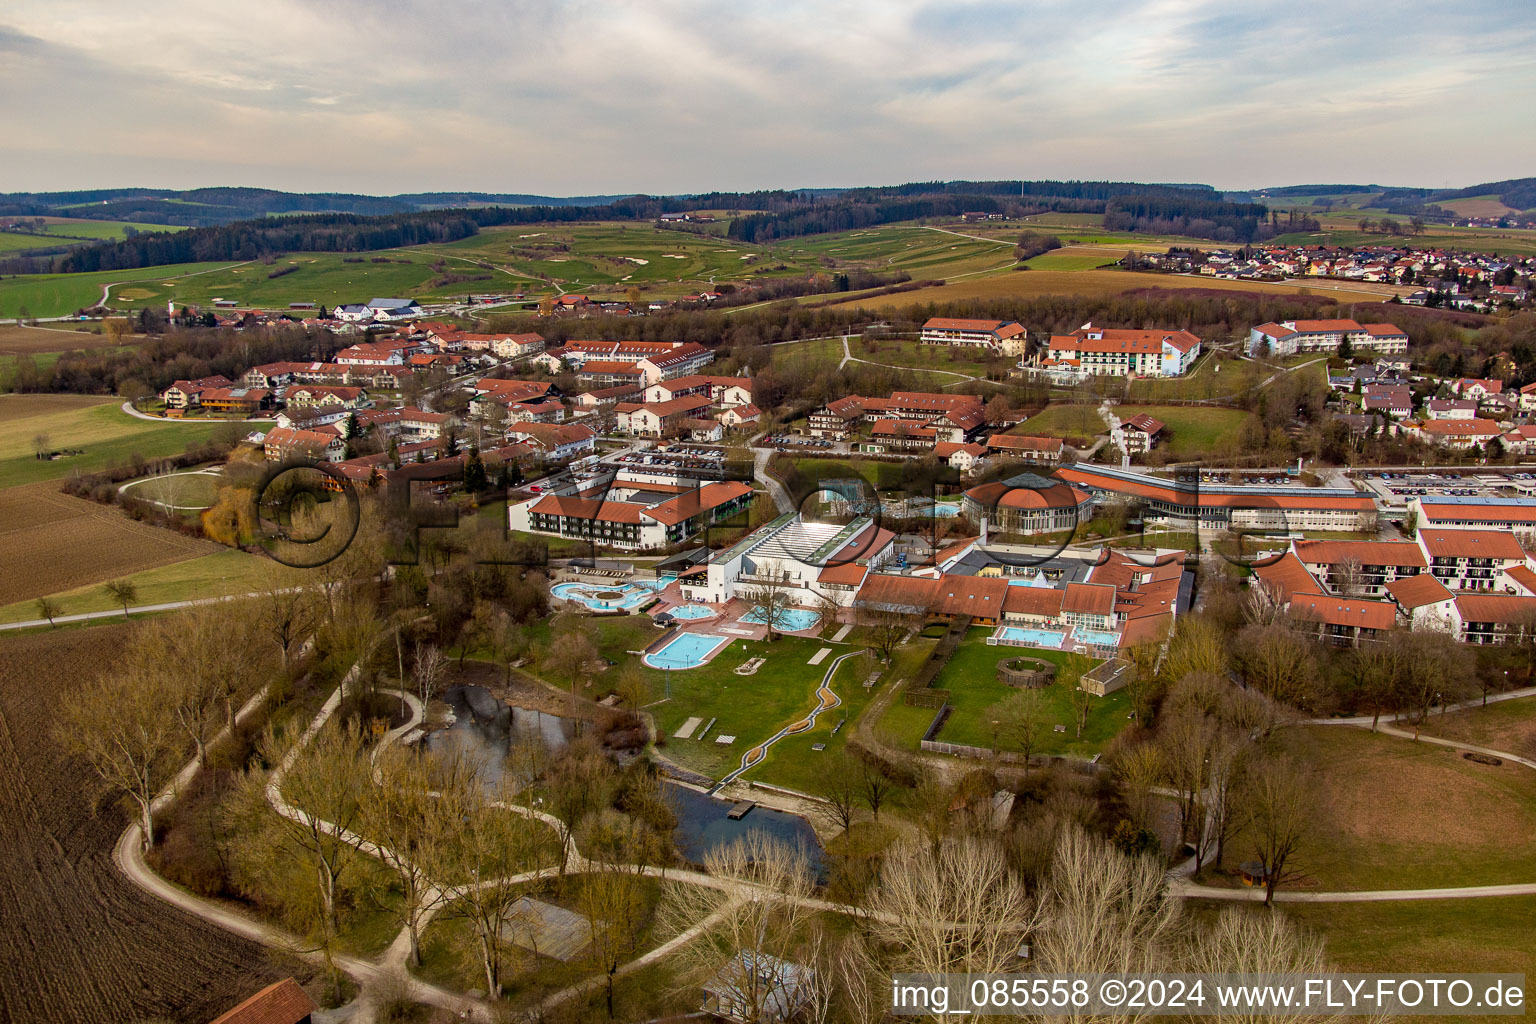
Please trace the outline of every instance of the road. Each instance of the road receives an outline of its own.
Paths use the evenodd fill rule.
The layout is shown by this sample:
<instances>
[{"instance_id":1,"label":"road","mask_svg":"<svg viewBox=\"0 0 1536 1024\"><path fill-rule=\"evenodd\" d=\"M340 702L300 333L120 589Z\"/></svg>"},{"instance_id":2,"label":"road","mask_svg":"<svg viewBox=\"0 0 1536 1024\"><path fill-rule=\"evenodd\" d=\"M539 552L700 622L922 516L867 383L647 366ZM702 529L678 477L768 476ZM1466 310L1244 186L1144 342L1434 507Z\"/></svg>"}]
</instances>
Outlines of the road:
<instances>
[{"instance_id":1,"label":"road","mask_svg":"<svg viewBox=\"0 0 1536 1024\"><path fill-rule=\"evenodd\" d=\"M131 605L128 610L129 615L160 613L195 606L260 597L271 591L261 591L216 597L143 605ZM125 617L122 608L56 616L52 624L59 625L104 619ZM45 627L51 626L46 618L0 624L0 631ZM288 592L296 588L286 588L281 592Z\"/></svg>"},{"instance_id":2,"label":"road","mask_svg":"<svg viewBox=\"0 0 1536 1024\"><path fill-rule=\"evenodd\" d=\"M121 410L126 414L137 419L160 423L196 424L206 425L212 422L223 423L249 424L254 423L272 425L274 421L270 418L260 419L225 419L213 420L198 418L173 418L146 414L133 407L132 402L126 401L121 405Z\"/></svg>"},{"instance_id":3,"label":"road","mask_svg":"<svg viewBox=\"0 0 1536 1024\"><path fill-rule=\"evenodd\" d=\"M748 443L754 454L754 474L756 479L764 484L779 513L793 512L798 508L791 497L780 482L768 472L768 464L775 450L755 447L758 441L765 436L766 432L751 438Z\"/></svg>"}]
</instances>

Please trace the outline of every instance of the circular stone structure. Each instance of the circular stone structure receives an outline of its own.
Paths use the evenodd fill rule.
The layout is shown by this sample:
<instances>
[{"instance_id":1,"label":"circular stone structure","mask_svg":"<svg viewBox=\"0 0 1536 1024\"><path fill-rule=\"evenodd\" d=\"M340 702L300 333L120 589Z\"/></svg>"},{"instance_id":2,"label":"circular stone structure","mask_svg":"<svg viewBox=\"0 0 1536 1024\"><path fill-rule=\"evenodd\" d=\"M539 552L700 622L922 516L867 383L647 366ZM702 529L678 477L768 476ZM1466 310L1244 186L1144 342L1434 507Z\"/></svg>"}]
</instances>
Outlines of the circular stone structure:
<instances>
[{"instance_id":1,"label":"circular stone structure","mask_svg":"<svg viewBox=\"0 0 1536 1024\"><path fill-rule=\"evenodd\" d=\"M1020 688L1042 688L1051 682L1056 672L1056 665L1043 659L1028 657L1015 657L997 663L997 680L1007 685Z\"/></svg>"}]
</instances>

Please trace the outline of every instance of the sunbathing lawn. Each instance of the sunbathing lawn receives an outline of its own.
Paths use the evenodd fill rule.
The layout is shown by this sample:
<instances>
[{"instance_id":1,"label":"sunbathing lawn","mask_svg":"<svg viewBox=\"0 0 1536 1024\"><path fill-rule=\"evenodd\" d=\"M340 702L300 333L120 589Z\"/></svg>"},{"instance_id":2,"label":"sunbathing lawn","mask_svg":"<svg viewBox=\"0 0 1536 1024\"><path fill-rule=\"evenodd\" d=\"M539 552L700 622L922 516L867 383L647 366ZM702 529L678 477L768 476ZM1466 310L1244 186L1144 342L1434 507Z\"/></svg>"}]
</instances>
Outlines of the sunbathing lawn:
<instances>
[{"instance_id":1,"label":"sunbathing lawn","mask_svg":"<svg viewBox=\"0 0 1536 1024\"><path fill-rule=\"evenodd\" d=\"M1235 444L1245 424L1253 414L1237 409L1190 406L1125 405L1116 407L1115 414L1123 420L1140 413L1147 413L1165 423L1172 435L1168 449L1177 456L1211 453L1220 450L1235 450Z\"/></svg>"},{"instance_id":2,"label":"sunbathing lawn","mask_svg":"<svg viewBox=\"0 0 1536 1024\"><path fill-rule=\"evenodd\" d=\"M736 639L703 667L667 672L646 667L644 671L651 686L653 703L648 709L655 719L660 752L681 765L718 778L739 764L742 753L815 707L815 691L832 658L853 648L784 635L771 643ZM595 644L602 655L623 665L631 650L641 650L664 635L646 615L592 617ZM673 734L691 716L718 720L703 739L673 740ZM733 670L754 656L768 659L753 676L737 676ZM834 650L819 666L806 664L817 651L829 645ZM530 632L537 643L547 643L547 625L542 623ZM721 733L738 737L732 745L717 745L714 739ZM594 683L594 693L607 690L601 675ZM562 688L568 683L562 679L549 680ZM827 722L836 723L835 711Z\"/></svg>"},{"instance_id":3,"label":"sunbathing lawn","mask_svg":"<svg viewBox=\"0 0 1536 1024\"><path fill-rule=\"evenodd\" d=\"M950 690L953 711L935 739L991 749L993 742L990 709L1019 691L997 680L996 663L1018 656L1036 657L1061 665L1068 659L1064 652L1005 646L987 646L983 640L993 632L995 627L974 627L934 683L935 688ZM1047 727L1033 753L1048 755L1092 756L1128 723L1130 701L1124 690L1096 699L1080 739L1076 735L1068 689L1064 683L1054 682L1040 691L1045 699L1047 721L1052 725L1064 725L1065 733ZM998 750L1017 749L1001 739ZM1100 661L1088 659L1089 668Z\"/></svg>"},{"instance_id":4,"label":"sunbathing lawn","mask_svg":"<svg viewBox=\"0 0 1536 1024\"><path fill-rule=\"evenodd\" d=\"M1295 864L1310 877L1291 887L1318 890L1389 889L1536 882L1536 850L1530 839L1536 832L1536 772L1512 762L1493 767L1470 762L1454 750L1344 726L1287 728L1276 741L1310 769L1316 801L1316 828ZM1251 855L1251 841L1240 833L1229 847L1228 864L1233 866Z\"/></svg>"}]
</instances>

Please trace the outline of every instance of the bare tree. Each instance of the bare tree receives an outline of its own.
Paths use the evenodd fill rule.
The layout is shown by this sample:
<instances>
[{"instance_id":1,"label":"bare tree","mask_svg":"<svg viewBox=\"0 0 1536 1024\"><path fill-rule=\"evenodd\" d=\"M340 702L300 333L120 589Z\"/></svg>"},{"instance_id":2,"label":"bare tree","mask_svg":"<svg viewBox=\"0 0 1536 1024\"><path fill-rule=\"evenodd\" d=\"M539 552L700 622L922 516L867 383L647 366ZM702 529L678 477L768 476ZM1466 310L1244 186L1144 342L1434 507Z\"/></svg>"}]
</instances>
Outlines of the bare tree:
<instances>
[{"instance_id":1,"label":"bare tree","mask_svg":"<svg viewBox=\"0 0 1536 1024\"><path fill-rule=\"evenodd\" d=\"M465 789L482 785L465 761L454 753L433 757L394 745L381 751L374 764L374 788L364 794L360 804L360 831L378 844L380 857L400 893L399 901L381 900L409 934L411 965L421 965L421 929L424 918L446 902L450 893L434 884L433 876L449 866L444 849L454 831L464 826L450 815L466 803Z\"/></svg>"},{"instance_id":2,"label":"bare tree","mask_svg":"<svg viewBox=\"0 0 1536 1024\"><path fill-rule=\"evenodd\" d=\"M774 641L792 609L790 596L787 589L794 585L788 571L769 568L756 573L756 584L743 592L741 596L751 607L751 613L754 619L767 627L767 641Z\"/></svg>"},{"instance_id":3,"label":"bare tree","mask_svg":"<svg viewBox=\"0 0 1536 1024\"><path fill-rule=\"evenodd\" d=\"M1227 669L1229 644L1222 632L1208 617L1200 615L1178 617L1163 668L1163 673L1166 679L1177 680L1193 672L1223 673Z\"/></svg>"},{"instance_id":4,"label":"bare tree","mask_svg":"<svg viewBox=\"0 0 1536 1024\"><path fill-rule=\"evenodd\" d=\"M136 585L132 581L124 579L111 581L103 585L102 589L112 601L122 607L125 619L128 618L128 606L137 600L138 596Z\"/></svg>"},{"instance_id":5,"label":"bare tree","mask_svg":"<svg viewBox=\"0 0 1536 1024\"><path fill-rule=\"evenodd\" d=\"M858 623L864 628L867 641L873 649L879 652L882 661L889 662L895 651L905 642L908 635L922 626L922 617L892 606L877 606L861 602L856 611Z\"/></svg>"},{"instance_id":6,"label":"bare tree","mask_svg":"<svg viewBox=\"0 0 1536 1024\"><path fill-rule=\"evenodd\" d=\"M49 458L53 452L53 448L51 436L43 431L32 437L32 443L35 458L40 460Z\"/></svg>"},{"instance_id":7,"label":"bare tree","mask_svg":"<svg viewBox=\"0 0 1536 1024\"><path fill-rule=\"evenodd\" d=\"M1200 870L1204 854L1206 817L1204 796L1209 766L1209 755L1220 727L1217 722L1193 709L1186 709L1170 716L1162 716L1157 740L1167 783L1176 792L1181 840L1191 844L1195 852L1196 873Z\"/></svg>"},{"instance_id":8,"label":"bare tree","mask_svg":"<svg viewBox=\"0 0 1536 1024\"><path fill-rule=\"evenodd\" d=\"M1284 974L1320 975L1328 970L1321 939L1300 930L1285 914L1267 914L1240 907L1229 907L1222 911L1213 926L1192 937L1186 959L1187 969L1201 973ZM1223 1019L1242 1024L1266 1024L1274 1018L1261 1011L1247 1013L1234 1009L1223 1013ZM1287 1015L1288 1020L1300 1020L1307 1024L1318 1024L1328 1018L1322 1014Z\"/></svg>"},{"instance_id":9,"label":"bare tree","mask_svg":"<svg viewBox=\"0 0 1536 1024\"><path fill-rule=\"evenodd\" d=\"M988 712L994 720L999 721L1002 735L1021 752L1024 767L1027 772L1033 752L1049 723L1042 695L1037 689L1022 689L991 708Z\"/></svg>"},{"instance_id":10,"label":"bare tree","mask_svg":"<svg viewBox=\"0 0 1536 1024\"><path fill-rule=\"evenodd\" d=\"M66 693L61 705L57 737L61 748L85 761L108 793L128 797L138 809L143 847L147 851L155 843L154 799L171 780L177 771L176 756L182 748L164 674L145 673L131 665L127 671L111 673Z\"/></svg>"},{"instance_id":11,"label":"bare tree","mask_svg":"<svg viewBox=\"0 0 1536 1024\"><path fill-rule=\"evenodd\" d=\"M1162 866L1151 857L1130 857L1089 837L1080 828L1070 827L1062 831L1040 902L1041 927L1033 933L1033 969L1042 972L1134 972L1164 969L1180 936L1179 902L1168 898Z\"/></svg>"},{"instance_id":12,"label":"bare tree","mask_svg":"<svg viewBox=\"0 0 1536 1024\"><path fill-rule=\"evenodd\" d=\"M636 953L644 925L650 917L652 908L646 894L645 868L658 858L659 846L653 834L633 820L613 812L594 816L587 826L586 845L594 859L602 859L605 869L586 873L580 878L576 902L589 927L591 938L585 950L585 958L605 979L608 1018L614 1018L614 983L618 969Z\"/></svg>"},{"instance_id":13,"label":"bare tree","mask_svg":"<svg viewBox=\"0 0 1536 1024\"><path fill-rule=\"evenodd\" d=\"M439 695L444 675L447 670L447 659L435 644L417 642L413 651L412 676L416 695L421 702L424 708Z\"/></svg>"},{"instance_id":14,"label":"bare tree","mask_svg":"<svg viewBox=\"0 0 1536 1024\"><path fill-rule=\"evenodd\" d=\"M610 763L594 742L587 740L570 744L550 761L544 773L544 782L547 792L547 810L565 826L561 829L560 872L563 878L567 866L576 828L591 814L606 805L613 780L613 771Z\"/></svg>"},{"instance_id":15,"label":"bare tree","mask_svg":"<svg viewBox=\"0 0 1536 1024\"><path fill-rule=\"evenodd\" d=\"M51 597L38 597L34 603L38 616L47 620L52 629L55 625L55 619L60 613L60 603Z\"/></svg>"},{"instance_id":16,"label":"bare tree","mask_svg":"<svg viewBox=\"0 0 1536 1024\"><path fill-rule=\"evenodd\" d=\"M843 748L829 763L823 776L824 784L822 790L827 799L829 814L844 832L849 831L856 817L862 793L859 775L861 765Z\"/></svg>"},{"instance_id":17,"label":"bare tree","mask_svg":"<svg viewBox=\"0 0 1536 1024\"><path fill-rule=\"evenodd\" d=\"M319 911L318 929L322 949L333 948L339 929L337 898L340 883L359 853L344 833L354 832L359 824L362 805L373 795L360 730L331 722L320 728L305 746L290 746L277 757L268 756L282 766L280 793L284 801L299 813L277 815L277 832L288 849L311 867Z\"/></svg>"},{"instance_id":18,"label":"bare tree","mask_svg":"<svg viewBox=\"0 0 1536 1024\"><path fill-rule=\"evenodd\" d=\"M730 989L749 1020L762 1020L771 1012L787 1017L779 984L786 964L805 964L814 941L814 910L809 904L815 885L804 847L789 846L761 831L750 831L740 839L707 852L704 863L716 886L674 886L662 903L658 916L665 930L678 933L700 926L712 940L685 943L673 954L681 979L694 988L712 983Z\"/></svg>"},{"instance_id":19,"label":"bare tree","mask_svg":"<svg viewBox=\"0 0 1536 1024\"><path fill-rule=\"evenodd\" d=\"M568 680L571 704L571 713L574 718L578 713L577 695L577 682L589 677L598 656L597 649L585 634L577 632L564 632L555 636L545 654L543 664L545 671Z\"/></svg>"},{"instance_id":20,"label":"bare tree","mask_svg":"<svg viewBox=\"0 0 1536 1024\"><path fill-rule=\"evenodd\" d=\"M278 648L284 671L288 669L292 652L310 636L318 625L319 613L314 595L310 592L297 587L273 587L260 597L260 611L257 618L261 631Z\"/></svg>"},{"instance_id":21,"label":"bare tree","mask_svg":"<svg viewBox=\"0 0 1536 1024\"><path fill-rule=\"evenodd\" d=\"M890 848L870 905L871 917L879 922L879 938L896 949L895 968L918 973L984 972L1008 970L1016 964L1019 942L1035 925L1022 883L1010 872L1001 845L987 837L967 834L936 848L907 839Z\"/></svg>"},{"instance_id":22,"label":"bare tree","mask_svg":"<svg viewBox=\"0 0 1536 1024\"><path fill-rule=\"evenodd\" d=\"M1117 758L1114 764L1115 775L1121 784L1123 796L1133 824L1139 828L1149 828L1152 822L1152 810L1156 799L1155 788L1161 783L1166 771L1158 745L1154 743L1141 743Z\"/></svg>"},{"instance_id":23,"label":"bare tree","mask_svg":"<svg viewBox=\"0 0 1536 1024\"><path fill-rule=\"evenodd\" d=\"M1238 665L1248 683L1275 700L1302 710L1312 710L1322 695L1322 685L1312 645L1298 631L1287 624L1279 623L1269 626L1250 626L1243 629L1237 637Z\"/></svg>"},{"instance_id":24,"label":"bare tree","mask_svg":"<svg viewBox=\"0 0 1536 1024\"><path fill-rule=\"evenodd\" d=\"M1307 783L1298 767L1285 755L1270 755L1257 760L1248 774L1242 797L1248 808L1250 828L1255 857L1264 870L1265 904L1272 905L1276 887L1301 877L1294 867L1294 859L1309 835L1314 822L1315 812Z\"/></svg>"},{"instance_id":25,"label":"bare tree","mask_svg":"<svg viewBox=\"0 0 1536 1024\"><path fill-rule=\"evenodd\" d=\"M887 772L882 764L873 757L859 758L858 780L861 794L865 802L869 806L875 821L879 820L880 809L896 787L896 783Z\"/></svg>"}]
</instances>

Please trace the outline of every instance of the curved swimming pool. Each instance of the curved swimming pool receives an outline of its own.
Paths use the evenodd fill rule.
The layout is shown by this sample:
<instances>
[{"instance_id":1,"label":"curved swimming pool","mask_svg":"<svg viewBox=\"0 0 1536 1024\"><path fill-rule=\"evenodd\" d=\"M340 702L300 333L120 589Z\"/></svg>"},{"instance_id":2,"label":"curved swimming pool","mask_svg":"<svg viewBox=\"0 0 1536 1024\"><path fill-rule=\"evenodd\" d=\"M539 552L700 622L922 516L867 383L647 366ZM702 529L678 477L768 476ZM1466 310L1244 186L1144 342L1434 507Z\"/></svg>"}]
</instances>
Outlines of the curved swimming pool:
<instances>
[{"instance_id":1,"label":"curved swimming pool","mask_svg":"<svg viewBox=\"0 0 1536 1024\"><path fill-rule=\"evenodd\" d=\"M685 632L678 634L662 647L643 656L642 661L651 668L679 670L700 667L719 649L730 642L730 637L707 634L689 633Z\"/></svg>"},{"instance_id":2,"label":"curved swimming pool","mask_svg":"<svg viewBox=\"0 0 1536 1024\"><path fill-rule=\"evenodd\" d=\"M706 605L688 604L667 609L665 613L679 620L699 620L713 617L720 613Z\"/></svg>"},{"instance_id":3,"label":"curved swimming pool","mask_svg":"<svg viewBox=\"0 0 1536 1024\"><path fill-rule=\"evenodd\" d=\"M787 608L779 614L775 627L776 631L797 632L812 629L820 622L821 617L819 613L813 610L797 608ZM750 625L767 625L766 619L760 608L755 608L739 620L740 623Z\"/></svg>"},{"instance_id":4,"label":"curved swimming pool","mask_svg":"<svg viewBox=\"0 0 1536 1024\"><path fill-rule=\"evenodd\" d=\"M551 587L551 595L558 598L580 602L595 611L632 610L645 602L668 585L667 581L631 580L622 583L608 584L598 582L572 581L557 584Z\"/></svg>"}]
</instances>

